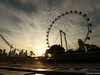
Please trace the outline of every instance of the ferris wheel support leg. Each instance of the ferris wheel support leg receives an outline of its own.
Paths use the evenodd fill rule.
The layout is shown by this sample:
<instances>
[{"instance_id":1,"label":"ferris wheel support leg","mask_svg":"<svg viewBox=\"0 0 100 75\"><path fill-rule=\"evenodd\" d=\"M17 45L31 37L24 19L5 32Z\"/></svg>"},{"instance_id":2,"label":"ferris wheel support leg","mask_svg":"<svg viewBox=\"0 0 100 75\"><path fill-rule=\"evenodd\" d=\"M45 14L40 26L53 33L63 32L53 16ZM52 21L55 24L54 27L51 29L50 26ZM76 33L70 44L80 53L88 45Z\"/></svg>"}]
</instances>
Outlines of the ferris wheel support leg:
<instances>
[{"instance_id":1,"label":"ferris wheel support leg","mask_svg":"<svg viewBox=\"0 0 100 75\"><path fill-rule=\"evenodd\" d=\"M62 31L60 29L60 33L61 45L63 48L62 39Z\"/></svg>"},{"instance_id":2,"label":"ferris wheel support leg","mask_svg":"<svg viewBox=\"0 0 100 75\"><path fill-rule=\"evenodd\" d=\"M67 44L66 35L65 33L64 36L65 40L66 50L68 50Z\"/></svg>"}]
</instances>

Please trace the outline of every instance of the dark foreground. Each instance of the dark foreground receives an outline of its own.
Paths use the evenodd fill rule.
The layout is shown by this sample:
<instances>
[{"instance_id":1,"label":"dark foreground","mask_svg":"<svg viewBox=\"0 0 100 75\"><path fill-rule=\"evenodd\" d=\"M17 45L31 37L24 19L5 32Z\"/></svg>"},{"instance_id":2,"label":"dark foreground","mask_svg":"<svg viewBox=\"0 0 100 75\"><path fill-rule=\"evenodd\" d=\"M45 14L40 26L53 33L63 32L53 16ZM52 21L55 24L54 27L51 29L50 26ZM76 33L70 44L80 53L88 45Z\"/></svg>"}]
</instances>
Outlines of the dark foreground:
<instances>
[{"instance_id":1,"label":"dark foreground","mask_svg":"<svg viewBox=\"0 0 100 75\"><path fill-rule=\"evenodd\" d=\"M61 71L63 70L59 70L45 69L39 69L25 68L19 68L9 67L11 68L5 67L0 67L1 71L0 69L1 74L0 75L11 75L12 72L14 74L12 75L16 75L17 72L17 75L66 75L64 74L71 75L85 75L86 74L85 71L76 71L72 70L74 71L70 70L65 70Z\"/></svg>"},{"instance_id":2,"label":"dark foreground","mask_svg":"<svg viewBox=\"0 0 100 75\"><path fill-rule=\"evenodd\" d=\"M0 75L93 75L97 74L100 75L100 64L98 63L41 63L38 61L33 61L35 62L27 63L29 62L25 63L20 63L5 65L1 65L0 68Z\"/></svg>"}]
</instances>

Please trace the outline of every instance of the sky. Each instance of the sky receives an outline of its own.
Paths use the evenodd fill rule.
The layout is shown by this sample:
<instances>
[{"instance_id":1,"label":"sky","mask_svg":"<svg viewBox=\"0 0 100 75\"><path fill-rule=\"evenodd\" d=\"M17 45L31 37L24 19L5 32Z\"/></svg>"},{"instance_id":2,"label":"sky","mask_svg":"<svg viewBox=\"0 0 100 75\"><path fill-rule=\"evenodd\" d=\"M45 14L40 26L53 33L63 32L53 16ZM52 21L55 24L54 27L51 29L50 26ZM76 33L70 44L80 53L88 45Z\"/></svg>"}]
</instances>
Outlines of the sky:
<instances>
[{"instance_id":1,"label":"sky","mask_svg":"<svg viewBox=\"0 0 100 75\"><path fill-rule=\"evenodd\" d=\"M30 51L32 50L37 56L41 54L38 53L41 53L48 48L46 42L46 37L48 29L53 20L63 13L68 12L71 10L73 11L77 10L78 12L82 11L80 12L87 14L87 17L89 17L93 27L89 28L93 31L92 32L89 36L90 36L91 40L87 40L87 42L85 43L94 44L100 47L100 9L100 0L0 0L0 33L11 45L12 43L14 47L20 49L22 49ZM76 37L80 35L84 37L85 37L87 28L81 24L85 23L84 19L82 18L78 15L69 15L64 17L65 19L62 18L58 20L58 21L52 28L50 35L50 40L51 40L56 37L56 31L60 29L60 28L63 29L65 28L58 22L63 22L62 24L67 23L67 31L68 37L72 38L72 40L76 40L74 39L79 37ZM9 46L7 46L5 42L0 38L0 48L3 49L7 48L7 51L9 51ZM50 41L51 45L53 44L52 41ZM67 21L64 20L67 18ZM83 33L83 35L80 34ZM69 40L68 42L70 42ZM70 46L70 43L69 44Z\"/></svg>"}]
</instances>

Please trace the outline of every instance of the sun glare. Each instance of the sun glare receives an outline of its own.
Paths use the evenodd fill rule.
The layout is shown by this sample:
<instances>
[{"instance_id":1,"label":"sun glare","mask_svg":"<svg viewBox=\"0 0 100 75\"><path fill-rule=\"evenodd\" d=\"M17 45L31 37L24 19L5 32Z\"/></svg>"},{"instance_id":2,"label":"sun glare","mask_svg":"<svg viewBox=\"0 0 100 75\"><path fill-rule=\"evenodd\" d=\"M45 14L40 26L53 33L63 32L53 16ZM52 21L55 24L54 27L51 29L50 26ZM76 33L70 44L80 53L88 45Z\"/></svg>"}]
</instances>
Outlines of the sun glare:
<instances>
[{"instance_id":1,"label":"sun glare","mask_svg":"<svg viewBox=\"0 0 100 75\"><path fill-rule=\"evenodd\" d=\"M44 48L41 46L37 48L38 50L38 54L39 56L43 54L44 52L45 54L45 48Z\"/></svg>"}]
</instances>

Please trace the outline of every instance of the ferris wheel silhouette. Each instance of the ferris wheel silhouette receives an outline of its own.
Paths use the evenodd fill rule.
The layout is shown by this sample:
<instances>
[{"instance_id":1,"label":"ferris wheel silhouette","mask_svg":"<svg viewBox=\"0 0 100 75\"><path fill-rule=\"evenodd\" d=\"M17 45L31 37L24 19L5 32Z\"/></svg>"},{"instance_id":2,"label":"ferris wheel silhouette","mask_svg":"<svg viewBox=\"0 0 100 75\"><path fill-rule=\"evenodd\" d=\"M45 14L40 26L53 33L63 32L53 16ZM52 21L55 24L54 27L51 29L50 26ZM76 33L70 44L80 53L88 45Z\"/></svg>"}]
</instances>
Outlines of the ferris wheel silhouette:
<instances>
[{"instance_id":1,"label":"ferris wheel silhouette","mask_svg":"<svg viewBox=\"0 0 100 75\"><path fill-rule=\"evenodd\" d=\"M60 37L61 39L59 40L62 40L62 38L61 34L64 34L62 35L66 38L67 35L67 39L71 39L69 40L75 44L71 38L72 37L74 36L69 37L66 33L68 29L68 24L69 20L67 23L65 20L70 18L70 15L71 17L72 15L71 19L75 19L73 20L76 21L77 21L75 17L80 16L78 17L80 18L81 17L83 21L84 19L84 23L85 25L87 27L84 27L84 24L82 27L86 28L86 30L85 34L84 39L81 40L85 43L87 40L87 39L90 40L89 34L92 33L92 30L89 28L93 25L90 23L90 19L86 16L88 15L82 13L81 11L79 12L75 10L76 11L71 11L63 13L53 20L49 26L48 30L47 31L46 39L48 47L49 48L56 43L52 43L52 45L50 39L56 41L57 40L57 36L55 40L54 37L55 36L57 35L58 37L58 34L53 32L56 32L56 30L60 31ZM64 31L61 29L59 28L62 28L62 26L64 30L65 28L65 31ZM73 17L75 14L77 16ZM70 22L74 22L71 20L70 21ZM72 30L70 29L71 32L74 28ZM55 28L52 27L56 26L55 27ZM49 36L53 35L52 36L52 37ZM80 26L76 26L79 27L80 27ZM82 38L77 38L80 39ZM81 30L80 28L79 30ZM70 26L71 28L71 25Z\"/></svg>"}]
</instances>

